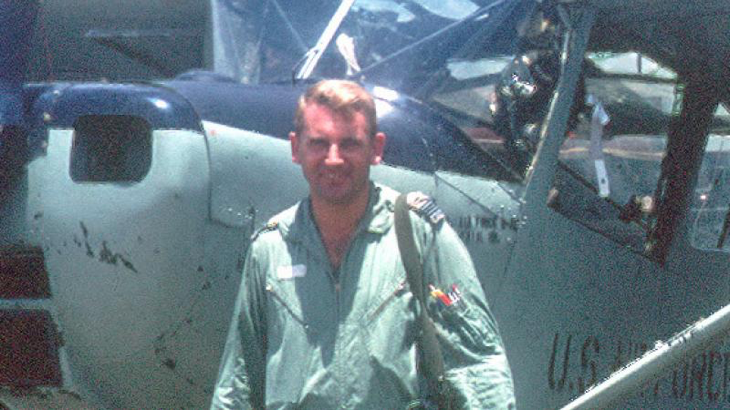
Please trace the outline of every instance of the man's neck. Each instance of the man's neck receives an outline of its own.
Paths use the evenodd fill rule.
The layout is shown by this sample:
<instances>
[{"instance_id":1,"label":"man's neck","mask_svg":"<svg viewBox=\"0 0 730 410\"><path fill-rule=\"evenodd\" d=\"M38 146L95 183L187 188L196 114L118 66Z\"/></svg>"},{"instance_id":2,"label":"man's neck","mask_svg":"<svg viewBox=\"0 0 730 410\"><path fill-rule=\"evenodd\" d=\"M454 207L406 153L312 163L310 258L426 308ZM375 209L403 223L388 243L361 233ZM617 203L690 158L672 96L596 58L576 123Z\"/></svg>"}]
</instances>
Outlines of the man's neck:
<instances>
[{"instance_id":1,"label":"man's neck","mask_svg":"<svg viewBox=\"0 0 730 410\"><path fill-rule=\"evenodd\" d=\"M312 211L315 222L318 228L327 253L332 266L337 270L347 250L360 220L366 211L368 204L370 186L364 195L351 203L347 204L333 204L323 201L319 201L313 197L311 199Z\"/></svg>"}]
</instances>

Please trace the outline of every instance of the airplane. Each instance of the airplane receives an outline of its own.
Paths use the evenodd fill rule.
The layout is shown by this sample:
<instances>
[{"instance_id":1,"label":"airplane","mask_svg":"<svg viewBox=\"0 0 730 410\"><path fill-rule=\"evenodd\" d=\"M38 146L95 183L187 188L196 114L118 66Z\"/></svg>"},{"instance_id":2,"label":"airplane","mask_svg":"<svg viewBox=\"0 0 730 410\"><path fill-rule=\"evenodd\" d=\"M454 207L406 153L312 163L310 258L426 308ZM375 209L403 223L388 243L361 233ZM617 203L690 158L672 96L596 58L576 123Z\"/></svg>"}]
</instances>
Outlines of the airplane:
<instances>
[{"instance_id":1,"label":"airplane","mask_svg":"<svg viewBox=\"0 0 730 410\"><path fill-rule=\"evenodd\" d=\"M373 168L372 178L401 191L421 190L435 199L468 248L501 331L514 376L518 408L558 408L688 325L728 304L730 207L727 190L730 143L730 6L725 1L637 0L505 0L316 2L269 0L252 6L237 0L196 1L3 0L0 4L0 366L0 406L13 408L206 408L209 404L240 278L241 260L252 233L273 215L307 195L307 185L291 159L287 139L297 96L316 78L340 76L363 82L376 98L380 127L389 137L383 165ZM624 408L730 408L730 347L720 342L625 398Z\"/></svg>"}]
</instances>

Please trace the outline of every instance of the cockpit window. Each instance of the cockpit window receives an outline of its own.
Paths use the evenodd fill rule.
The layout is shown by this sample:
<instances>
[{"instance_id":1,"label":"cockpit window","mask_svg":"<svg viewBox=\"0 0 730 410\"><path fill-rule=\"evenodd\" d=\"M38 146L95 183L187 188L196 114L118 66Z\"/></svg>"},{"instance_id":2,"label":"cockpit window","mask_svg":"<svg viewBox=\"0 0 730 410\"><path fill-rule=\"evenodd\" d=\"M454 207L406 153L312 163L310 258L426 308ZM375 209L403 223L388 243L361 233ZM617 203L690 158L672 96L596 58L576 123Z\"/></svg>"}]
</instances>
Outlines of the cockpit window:
<instances>
[{"instance_id":1,"label":"cockpit window","mask_svg":"<svg viewBox=\"0 0 730 410\"><path fill-rule=\"evenodd\" d=\"M626 204L632 197L643 198L653 196L659 178L661 161L665 151L670 117L680 102L676 85L676 76L672 71L637 53L599 53L587 55L584 79L585 85L584 101L580 103L577 117L569 129L560 156L563 163L580 176L597 191L598 195L621 205Z\"/></svg>"},{"instance_id":2,"label":"cockpit window","mask_svg":"<svg viewBox=\"0 0 730 410\"><path fill-rule=\"evenodd\" d=\"M406 54L388 65L387 70L376 65L364 74L384 79L391 85L434 106L462 131L465 140L460 144L476 153L482 168L501 169L499 173L485 172L477 167L471 170L461 168L454 171L516 181L523 178L537 143L537 131L543 121L560 75L560 33L557 17L537 11L522 19L511 18L516 14L523 15L525 4L507 3L496 3L492 6L480 9L474 14L450 28L451 34L422 45L426 50L419 53L417 59L410 59ZM439 152L439 143L430 145L437 157L453 155L446 151ZM539 70L543 75L536 79L531 75Z\"/></svg>"},{"instance_id":3,"label":"cockpit window","mask_svg":"<svg viewBox=\"0 0 730 410\"><path fill-rule=\"evenodd\" d=\"M496 0L451 0L447 2L439 0L357 0L341 15L342 0L308 2L296 0L279 0L275 2L253 2L241 0L211 0L212 7L214 38L212 54L216 71L244 82L266 82L291 80L293 75L298 74L307 57L316 51L322 54L306 76L310 78L339 78L356 73L381 62L396 53L464 18ZM320 43L331 27L333 33L328 44ZM380 81L374 81L382 86L393 86Z\"/></svg>"},{"instance_id":4,"label":"cockpit window","mask_svg":"<svg viewBox=\"0 0 730 410\"><path fill-rule=\"evenodd\" d=\"M598 69L606 73L610 73L616 75L642 76L648 79L657 79L676 80L677 76L675 72L663 66L651 59L639 53L633 52L622 53L600 52L588 54L587 59Z\"/></svg>"},{"instance_id":5,"label":"cockpit window","mask_svg":"<svg viewBox=\"0 0 730 410\"><path fill-rule=\"evenodd\" d=\"M644 242L653 222L653 213L655 209L655 196L662 172L662 161L665 156L671 119L681 111L683 90L672 70L637 52L607 53L587 53L585 58L583 74L578 86L583 88L577 95L563 145L560 150L560 168L551 197L551 206L565 215L638 251L643 251Z\"/></svg>"},{"instance_id":6,"label":"cockpit window","mask_svg":"<svg viewBox=\"0 0 730 410\"><path fill-rule=\"evenodd\" d=\"M694 247L705 250L717 250L730 251L730 241L728 237L730 230L730 114L726 105L719 105L715 113L711 131L708 137L689 215L691 242Z\"/></svg>"}]
</instances>

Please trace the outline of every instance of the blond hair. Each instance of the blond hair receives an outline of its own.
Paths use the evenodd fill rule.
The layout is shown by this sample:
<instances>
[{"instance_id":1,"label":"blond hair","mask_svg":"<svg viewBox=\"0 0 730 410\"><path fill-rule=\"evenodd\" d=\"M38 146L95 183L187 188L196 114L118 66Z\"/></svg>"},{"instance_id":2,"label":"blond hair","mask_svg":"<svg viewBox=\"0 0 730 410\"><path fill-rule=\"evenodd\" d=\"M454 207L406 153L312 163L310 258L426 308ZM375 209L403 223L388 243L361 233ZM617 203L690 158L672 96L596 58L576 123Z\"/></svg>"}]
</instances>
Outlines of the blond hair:
<instances>
[{"instance_id":1,"label":"blond hair","mask_svg":"<svg viewBox=\"0 0 730 410\"><path fill-rule=\"evenodd\" d=\"M328 108L337 114L349 120L356 113L362 114L365 118L368 125L368 136L372 137L377 133L376 110L372 96L357 83L345 80L322 80L313 85L299 98L294 120L295 132L301 136L305 128L304 117L304 109L311 104L317 104Z\"/></svg>"}]
</instances>

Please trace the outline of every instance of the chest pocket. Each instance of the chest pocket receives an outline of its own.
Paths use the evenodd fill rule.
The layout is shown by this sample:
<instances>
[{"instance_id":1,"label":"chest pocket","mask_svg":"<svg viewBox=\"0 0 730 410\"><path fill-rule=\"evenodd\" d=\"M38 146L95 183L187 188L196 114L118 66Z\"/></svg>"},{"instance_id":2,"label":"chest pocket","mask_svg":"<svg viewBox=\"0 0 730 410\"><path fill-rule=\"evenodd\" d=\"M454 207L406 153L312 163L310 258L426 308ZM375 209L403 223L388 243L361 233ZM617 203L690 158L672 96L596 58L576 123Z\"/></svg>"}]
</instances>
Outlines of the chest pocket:
<instances>
[{"instance_id":1,"label":"chest pocket","mask_svg":"<svg viewBox=\"0 0 730 410\"><path fill-rule=\"evenodd\" d=\"M442 343L441 349L444 355L460 355L462 351L480 352L484 354L491 354L494 347L498 343L493 339L496 331L491 318L479 314L477 307L471 305L467 299L462 299L450 306L444 306L434 298L429 298L428 308L437 327L442 328L438 336L450 339L450 343Z\"/></svg>"},{"instance_id":2,"label":"chest pocket","mask_svg":"<svg viewBox=\"0 0 730 410\"><path fill-rule=\"evenodd\" d=\"M291 290L282 288L271 283L267 283L266 288L267 293L274 303L274 309L269 308L268 316L269 320L278 315L271 314L275 312L285 312L285 317L290 319L302 326L302 327L307 328L308 326L304 319L299 303L290 296ZM289 320L284 319L285 322Z\"/></svg>"},{"instance_id":3,"label":"chest pocket","mask_svg":"<svg viewBox=\"0 0 730 410\"><path fill-rule=\"evenodd\" d=\"M333 293L327 290L332 287L325 278L313 274L305 276L284 280L269 279L265 287L268 298L267 317L267 324L269 331L269 344L282 338L315 341L320 339L325 333L332 333L333 326L337 322L336 299Z\"/></svg>"},{"instance_id":4,"label":"chest pocket","mask_svg":"<svg viewBox=\"0 0 730 410\"><path fill-rule=\"evenodd\" d=\"M409 350L415 341L418 329L416 320L418 309L416 301L404 278L390 286L381 299L377 301L365 316L362 331L366 333L366 344L371 357L382 363L399 360L405 356L404 352Z\"/></svg>"},{"instance_id":5,"label":"chest pocket","mask_svg":"<svg viewBox=\"0 0 730 410\"><path fill-rule=\"evenodd\" d=\"M398 305L398 298L403 298L405 292L411 292L407 287L406 281L402 280L389 288L385 293L384 297L377 301L374 306L367 314L365 318L365 324L368 325L378 319L381 314L388 309L390 305Z\"/></svg>"}]
</instances>

